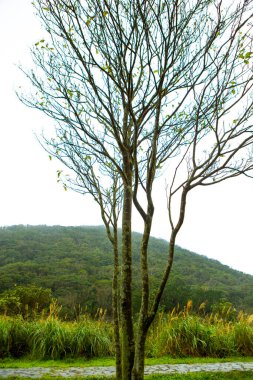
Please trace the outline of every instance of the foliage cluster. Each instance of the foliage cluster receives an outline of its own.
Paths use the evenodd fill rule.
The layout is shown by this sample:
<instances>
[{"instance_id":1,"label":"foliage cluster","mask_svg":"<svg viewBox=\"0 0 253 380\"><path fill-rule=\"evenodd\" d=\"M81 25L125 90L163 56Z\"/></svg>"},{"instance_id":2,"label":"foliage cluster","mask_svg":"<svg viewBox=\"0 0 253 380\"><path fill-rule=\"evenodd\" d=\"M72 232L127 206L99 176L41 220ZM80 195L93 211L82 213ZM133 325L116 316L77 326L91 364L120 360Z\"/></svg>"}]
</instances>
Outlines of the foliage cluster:
<instances>
[{"instance_id":1,"label":"foliage cluster","mask_svg":"<svg viewBox=\"0 0 253 380\"><path fill-rule=\"evenodd\" d=\"M81 227L13 226L0 229L0 294L14 288L15 292L11 296L17 295L17 289L33 284L39 287L51 289L53 297L57 298L62 307L62 316L66 316L70 319L75 317L87 310L91 313L95 313L97 309L101 307L107 310L109 316L111 312L111 283L113 268L113 260L110 243L108 242L104 228L100 227ZM191 298L196 309L202 302L206 303L205 311L210 312L212 305L223 300L231 302L239 309L243 309L249 312L253 312L253 296L252 291L253 277L231 269L218 262L177 247L171 278L165 290L162 302L162 308L166 311L171 310L179 304L183 305ZM149 257L150 267L151 291L157 288L166 259L168 247L165 241L153 238L150 242L150 253ZM135 278L133 293L133 307L136 312L140 303L140 299L137 291L140 287L138 251L141 243L139 234L133 234L133 255ZM7 293L3 293L1 299L6 299Z\"/></svg>"},{"instance_id":2,"label":"foliage cluster","mask_svg":"<svg viewBox=\"0 0 253 380\"><path fill-rule=\"evenodd\" d=\"M12 289L7 290L2 293L0 297L0 313L7 315L19 315L26 319L30 318L34 319L43 312L47 313L49 310L49 305L53 302L51 291L50 289L46 289L33 285L28 286L16 286Z\"/></svg>"},{"instance_id":3,"label":"foliage cluster","mask_svg":"<svg viewBox=\"0 0 253 380\"><path fill-rule=\"evenodd\" d=\"M253 316L240 312L235 320L231 320L231 309L226 309L222 316L219 312L201 316L202 308L199 314L191 312L192 304L190 300L182 312L174 309L171 313L160 313L157 318L149 333L146 346L146 357L160 357L166 355L177 357L191 356L202 357L210 356L217 357L253 355ZM105 315L100 309L96 319L91 319L87 316L83 316L79 321L72 322L60 321L55 314L55 310L51 310L51 315L46 319L32 321L4 316L0 317L0 358L28 356L35 359L57 359L82 357L87 358L113 356L114 352L113 325L104 319Z\"/></svg>"}]
</instances>

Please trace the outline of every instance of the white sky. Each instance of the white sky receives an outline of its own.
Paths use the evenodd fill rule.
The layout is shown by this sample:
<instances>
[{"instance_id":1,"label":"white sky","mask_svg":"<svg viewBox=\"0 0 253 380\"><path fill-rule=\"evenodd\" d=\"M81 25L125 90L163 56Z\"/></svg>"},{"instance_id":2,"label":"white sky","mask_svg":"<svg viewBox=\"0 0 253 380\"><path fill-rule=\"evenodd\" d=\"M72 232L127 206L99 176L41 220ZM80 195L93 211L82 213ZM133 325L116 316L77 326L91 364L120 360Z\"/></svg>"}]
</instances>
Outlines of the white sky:
<instances>
[{"instance_id":1,"label":"white sky","mask_svg":"<svg viewBox=\"0 0 253 380\"><path fill-rule=\"evenodd\" d=\"M0 226L17 224L78 225L97 225L102 224L99 211L89 196L83 196L69 191L65 192L57 182L56 170L60 167L56 160L50 161L47 154L37 142L34 133L39 134L42 129L53 126L53 122L37 111L27 108L19 102L15 94L15 90L21 84L26 86L29 93L29 84L24 79L15 64L21 63L29 67L30 62L29 49L34 43L43 38L43 32L40 28L39 21L34 16L30 0L0 0L0 45L1 49L0 70L0 220ZM202 189L197 189L190 194L185 222L178 236L177 244L185 248L218 260L223 263L246 273L253 274L253 230L252 226L253 210L253 180L242 178L237 178L222 184ZM156 198L158 202L152 236L168 239L168 223L166 211L166 200L163 181L160 180ZM135 219L134 226L135 231L141 231L139 219Z\"/></svg>"}]
</instances>

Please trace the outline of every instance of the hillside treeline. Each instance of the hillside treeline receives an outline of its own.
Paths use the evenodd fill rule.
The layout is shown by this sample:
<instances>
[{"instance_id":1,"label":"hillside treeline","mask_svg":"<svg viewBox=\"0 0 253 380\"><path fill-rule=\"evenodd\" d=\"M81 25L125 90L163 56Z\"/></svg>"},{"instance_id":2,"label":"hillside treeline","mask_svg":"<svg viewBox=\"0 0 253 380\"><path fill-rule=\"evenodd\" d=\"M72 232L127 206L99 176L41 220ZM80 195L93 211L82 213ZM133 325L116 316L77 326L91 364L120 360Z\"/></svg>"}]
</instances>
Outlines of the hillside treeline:
<instances>
[{"instance_id":1,"label":"hillside treeline","mask_svg":"<svg viewBox=\"0 0 253 380\"><path fill-rule=\"evenodd\" d=\"M34 285L50 291L52 297L57 299L58 304L62 305L61 313L70 319L84 312L95 313L99 307L107 310L107 315L111 314L111 286L113 266L112 248L102 227L20 226L0 228L0 293L12 290L16 287ZM206 312L211 311L212 305L226 302L230 302L238 308L249 312L253 312L253 277L234 270L218 262L177 247L174 264L171 277L165 291L161 306L164 311L171 310L179 305L185 305L190 298L193 302L193 306L197 308L204 302ZM152 238L150 242L149 260L150 264L150 275L153 291L157 287L162 273L168 250L168 243L163 240ZM140 301L140 296L138 291L140 287L138 250L140 243L140 234L133 234L134 285L133 290L134 309L137 311Z\"/></svg>"}]
</instances>

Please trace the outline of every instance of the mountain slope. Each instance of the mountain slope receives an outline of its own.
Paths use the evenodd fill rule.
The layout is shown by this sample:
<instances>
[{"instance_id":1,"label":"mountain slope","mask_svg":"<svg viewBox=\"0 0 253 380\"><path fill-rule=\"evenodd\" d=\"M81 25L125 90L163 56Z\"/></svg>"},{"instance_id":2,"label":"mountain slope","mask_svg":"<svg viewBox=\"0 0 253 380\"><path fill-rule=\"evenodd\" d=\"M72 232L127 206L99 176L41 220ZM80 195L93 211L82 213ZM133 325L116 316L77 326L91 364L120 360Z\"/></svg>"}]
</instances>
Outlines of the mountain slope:
<instances>
[{"instance_id":1,"label":"mountain slope","mask_svg":"<svg viewBox=\"0 0 253 380\"><path fill-rule=\"evenodd\" d=\"M18 226L0 228L0 293L17 285L23 285L34 284L52 289L54 295L63 305L64 312L69 313L78 305L89 310L95 310L99 307L107 308L110 313L111 295L112 263L113 259L111 246L107 238L103 227ZM207 303L207 310L214 303L224 300L230 301L238 308L242 308L248 311L253 311L253 277L234 270L218 262L177 247L172 274L163 299L163 305L165 309L171 308L179 303L183 305L191 298L196 307L203 302ZM151 238L149 251L150 275L153 292L158 285L167 256L168 244L165 240ZM134 307L137 311L140 298L138 290L140 286L138 248L140 244L140 234L133 234L134 288Z\"/></svg>"}]
</instances>

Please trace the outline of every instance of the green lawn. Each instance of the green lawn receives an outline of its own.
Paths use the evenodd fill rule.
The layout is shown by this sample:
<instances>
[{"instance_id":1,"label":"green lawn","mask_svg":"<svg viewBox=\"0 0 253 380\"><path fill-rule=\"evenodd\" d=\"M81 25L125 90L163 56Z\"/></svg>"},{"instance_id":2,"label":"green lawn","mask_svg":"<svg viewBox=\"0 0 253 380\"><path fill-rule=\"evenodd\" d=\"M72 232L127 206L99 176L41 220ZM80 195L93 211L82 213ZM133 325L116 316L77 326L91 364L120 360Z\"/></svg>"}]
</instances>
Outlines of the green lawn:
<instances>
[{"instance_id":1,"label":"green lawn","mask_svg":"<svg viewBox=\"0 0 253 380\"><path fill-rule=\"evenodd\" d=\"M23 359L17 360L8 358L10 359L0 359L0 368L19 368L42 367L52 367L61 368L76 367L99 366L111 366L115 364L114 359L110 358L103 358L88 360L82 358L78 359L60 360L35 360ZM219 372L215 373L195 373L171 375L152 375L146 377L146 380L253 380L253 372L244 372L232 371L234 372L224 373ZM177 364L184 363L188 364L203 363L230 362L240 361L241 362L253 362L253 357L230 357L221 359L217 358L194 358L190 357L184 358L172 358L168 356L158 358L146 358L146 365L165 364ZM71 380L115 380L114 377L91 376L85 377L79 376L81 377L71 377ZM15 376L13 377L6 377L6 380L31 380L31 378L27 378ZM61 377L51 376L46 375L39 379L44 380L49 380L62 379Z\"/></svg>"},{"instance_id":2,"label":"green lawn","mask_svg":"<svg viewBox=\"0 0 253 380\"><path fill-rule=\"evenodd\" d=\"M252 380L253 376L253 372L244 372L232 371L234 372L223 373L219 372L215 373L197 373L180 375L158 375L148 376L144 379L149 380ZM72 377L71 380L115 380L114 377L89 376L87 377ZM51 380L62 379L64 378L56 377L45 376L39 379L42 380ZM31 380L31 378L9 377L5 380ZM3 379L5 378L0 378Z\"/></svg>"},{"instance_id":3,"label":"green lawn","mask_svg":"<svg viewBox=\"0 0 253 380\"><path fill-rule=\"evenodd\" d=\"M253 376L253 372L243 372L233 371L235 372L223 373L219 372L215 373L199 373L172 375L155 375L151 377L146 377L147 380L252 380Z\"/></svg>"},{"instance_id":4,"label":"green lawn","mask_svg":"<svg viewBox=\"0 0 253 380\"><path fill-rule=\"evenodd\" d=\"M42 360L20 359L12 359L10 358L0 359L0 368L18 368L41 367L56 367L60 368L77 367L102 366L114 366L116 361L112 358L105 357L107 358L98 358L89 360L81 358L77 359L51 360ZM183 363L185 364L206 363L237 362L235 361L246 362L253 362L253 356L249 357L238 357L216 358L208 358L210 357L202 358L196 357L174 358L167 356L157 358L148 358L144 361L147 365L164 364L179 364Z\"/></svg>"}]
</instances>

